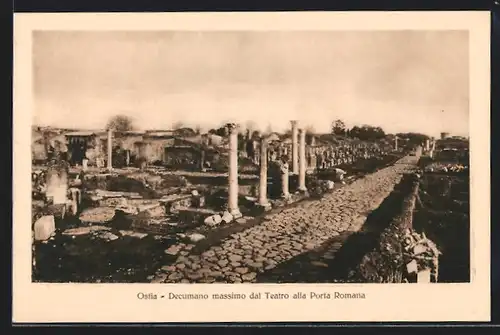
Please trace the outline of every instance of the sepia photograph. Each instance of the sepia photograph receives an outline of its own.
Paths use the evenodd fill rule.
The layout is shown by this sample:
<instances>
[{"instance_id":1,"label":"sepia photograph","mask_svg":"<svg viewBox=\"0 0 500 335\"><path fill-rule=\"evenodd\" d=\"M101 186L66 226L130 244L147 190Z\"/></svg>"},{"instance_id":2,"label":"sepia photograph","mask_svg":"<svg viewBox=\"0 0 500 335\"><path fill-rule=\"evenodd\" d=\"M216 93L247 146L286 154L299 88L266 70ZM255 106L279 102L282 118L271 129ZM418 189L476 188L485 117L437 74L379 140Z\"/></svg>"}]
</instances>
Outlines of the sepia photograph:
<instances>
[{"instance_id":1,"label":"sepia photograph","mask_svg":"<svg viewBox=\"0 0 500 335\"><path fill-rule=\"evenodd\" d=\"M46 282L154 282L158 283L333 282L469 282L469 271L468 31L316 32L98 32L39 32L33 34L34 87L35 111L32 134L33 164L33 281Z\"/></svg>"},{"instance_id":2,"label":"sepia photograph","mask_svg":"<svg viewBox=\"0 0 500 335\"><path fill-rule=\"evenodd\" d=\"M354 300L370 299L362 284L398 284L402 287L448 284L471 284L479 266L473 259L476 242L471 214L471 161L472 121L471 32L467 29L408 29L314 29L232 28L229 23L226 28L211 29L192 27L130 29L64 27L31 30L30 111L17 121L31 126L31 133L23 139L31 146L31 284L111 284L110 289L119 284L189 284L163 292L142 286L133 299L214 300L248 299L249 295L237 290L242 285L230 285L230 290L204 291L205 284L299 284L336 284L334 291L313 290L295 295L267 290L258 294L260 300L291 298Z\"/></svg>"}]
</instances>

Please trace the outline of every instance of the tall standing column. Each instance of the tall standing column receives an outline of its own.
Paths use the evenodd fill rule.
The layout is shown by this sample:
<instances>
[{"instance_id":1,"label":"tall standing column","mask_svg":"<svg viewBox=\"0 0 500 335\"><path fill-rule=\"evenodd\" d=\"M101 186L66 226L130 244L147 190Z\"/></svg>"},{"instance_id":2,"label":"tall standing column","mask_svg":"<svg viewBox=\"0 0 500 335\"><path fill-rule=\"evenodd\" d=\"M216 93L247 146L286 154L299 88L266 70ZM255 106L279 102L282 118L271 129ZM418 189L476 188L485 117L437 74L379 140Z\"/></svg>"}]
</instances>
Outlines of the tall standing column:
<instances>
[{"instance_id":1,"label":"tall standing column","mask_svg":"<svg viewBox=\"0 0 500 335\"><path fill-rule=\"evenodd\" d=\"M298 189L303 192L307 191L306 184L306 167L307 169L306 160L306 155L305 153L306 149L305 144L306 146L306 130L304 129L300 129L299 136L300 141L298 142L300 143L299 148L299 185Z\"/></svg>"},{"instance_id":2,"label":"tall standing column","mask_svg":"<svg viewBox=\"0 0 500 335\"><path fill-rule=\"evenodd\" d=\"M299 169L298 148L298 123L295 119L291 121L292 129L292 171L295 175L299 173Z\"/></svg>"},{"instance_id":3,"label":"tall standing column","mask_svg":"<svg viewBox=\"0 0 500 335\"><path fill-rule=\"evenodd\" d=\"M227 125L229 132L229 162L228 181L229 185L228 190L228 211L234 218L238 218L242 216L238 206L238 193L239 189L238 182L238 149L237 124L231 123Z\"/></svg>"},{"instance_id":4,"label":"tall standing column","mask_svg":"<svg viewBox=\"0 0 500 335\"><path fill-rule=\"evenodd\" d=\"M266 158L267 154L267 138L263 137L262 136L260 150L261 157L260 162L260 172L259 195L259 205L265 209L270 209L270 204L267 198L267 185L268 177L267 175L268 163Z\"/></svg>"},{"instance_id":5,"label":"tall standing column","mask_svg":"<svg viewBox=\"0 0 500 335\"><path fill-rule=\"evenodd\" d=\"M113 137L113 133L111 127L109 130L108 128L107 147L107 168L110 172L112 169L112 161Z\"/></svg>"},{"instance_id":6,"label":"tall standing column","mask_svg":"<svg viewBox=\"0 0 500 335\"><path fill-rule=\"evenodd\" d=\"M395 145L394 143L395 147L395 151L398 151L398 138L396 135L395 140Z\"/></svg>"}]
</instances>

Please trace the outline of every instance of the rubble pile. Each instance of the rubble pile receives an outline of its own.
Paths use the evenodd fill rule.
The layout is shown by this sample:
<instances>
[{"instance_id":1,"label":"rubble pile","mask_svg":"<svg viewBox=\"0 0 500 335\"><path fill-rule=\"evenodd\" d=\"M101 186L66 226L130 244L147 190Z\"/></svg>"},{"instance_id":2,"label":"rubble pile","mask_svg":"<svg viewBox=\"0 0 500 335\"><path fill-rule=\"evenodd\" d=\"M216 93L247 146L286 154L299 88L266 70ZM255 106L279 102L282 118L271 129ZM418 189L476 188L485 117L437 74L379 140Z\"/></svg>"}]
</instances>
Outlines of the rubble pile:
<instances>
[{"instance_id":1,"label":"rubble pile","mask_svg":"<svg viewBox=\"0 0 500 335\"><path fill-rule=\"evenodd\" d=\"M410 276L406 280L411 282L411 277L417 276L417 281L420 281L421 276L418 274L430 272L430 276L429 280L432 282L438 282L438 259L441 254L434 242L433 242L426 237L425 233L420 234L407 228L403 237L403 255L406 266L406 273Z\"/></svg>"},{"instance_id":2,"label":"rubble pile","mask_svg":"<svg viewBox=\"0 0 500 335\"><path fill-rule=\"evenodd\" d=\"M447 173L448 172L452 172L456 173L463 172L468 170L468 166L460 164L450 164L436 163L436 162L427 166L424 171L427 172L443 172Z\"/></svg>"}]
</instances>

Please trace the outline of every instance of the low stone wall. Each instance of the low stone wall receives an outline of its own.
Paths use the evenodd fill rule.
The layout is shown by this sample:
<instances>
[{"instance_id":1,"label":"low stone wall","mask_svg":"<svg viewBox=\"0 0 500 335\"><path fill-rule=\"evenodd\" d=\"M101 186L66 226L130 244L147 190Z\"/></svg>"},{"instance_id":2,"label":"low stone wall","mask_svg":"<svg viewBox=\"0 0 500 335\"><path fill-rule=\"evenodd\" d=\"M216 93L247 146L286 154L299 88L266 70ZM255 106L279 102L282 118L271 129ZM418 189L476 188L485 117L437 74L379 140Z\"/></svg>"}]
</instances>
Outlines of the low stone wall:
<instances>
[{"instance_id":1,"label":"low stone wall","mask_svg":"<svg viewBox=\"0 0 500 335\"><path fill-rule=\"evenodd\" d=\"M407 259L405 258L404 241L405 237L412 228L413 216L419 185L418 175L413 174L409 174L404 176L399 186L403 197L401 208L391 222L387 228L383 230L379 239L378 246L372 251L364 256L352 275L351 274L349 279L357 282L386 283L402 283L406 275L406 269Z\"/></svg>"}]
</instances>

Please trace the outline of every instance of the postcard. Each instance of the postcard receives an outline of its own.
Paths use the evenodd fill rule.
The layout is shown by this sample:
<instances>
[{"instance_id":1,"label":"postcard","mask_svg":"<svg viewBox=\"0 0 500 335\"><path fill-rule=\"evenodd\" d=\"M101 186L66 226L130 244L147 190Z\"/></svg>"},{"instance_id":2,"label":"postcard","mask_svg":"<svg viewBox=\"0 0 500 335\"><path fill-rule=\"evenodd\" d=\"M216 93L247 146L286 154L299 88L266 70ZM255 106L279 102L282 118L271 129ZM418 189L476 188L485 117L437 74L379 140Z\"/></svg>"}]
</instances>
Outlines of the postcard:
<instances>
[{"instance_id":1,"label":"postcard","mask_svg":"<svg viewBox=\"0 0 500 335\"><path fill-rule=\"evenodd\" d=\"M243 322L490 321L490 224L489 117L490 111L489 12L294 12L226 13L102 13L14 14L13 323L98 322Z\"/></svg>"}]
</instances>

